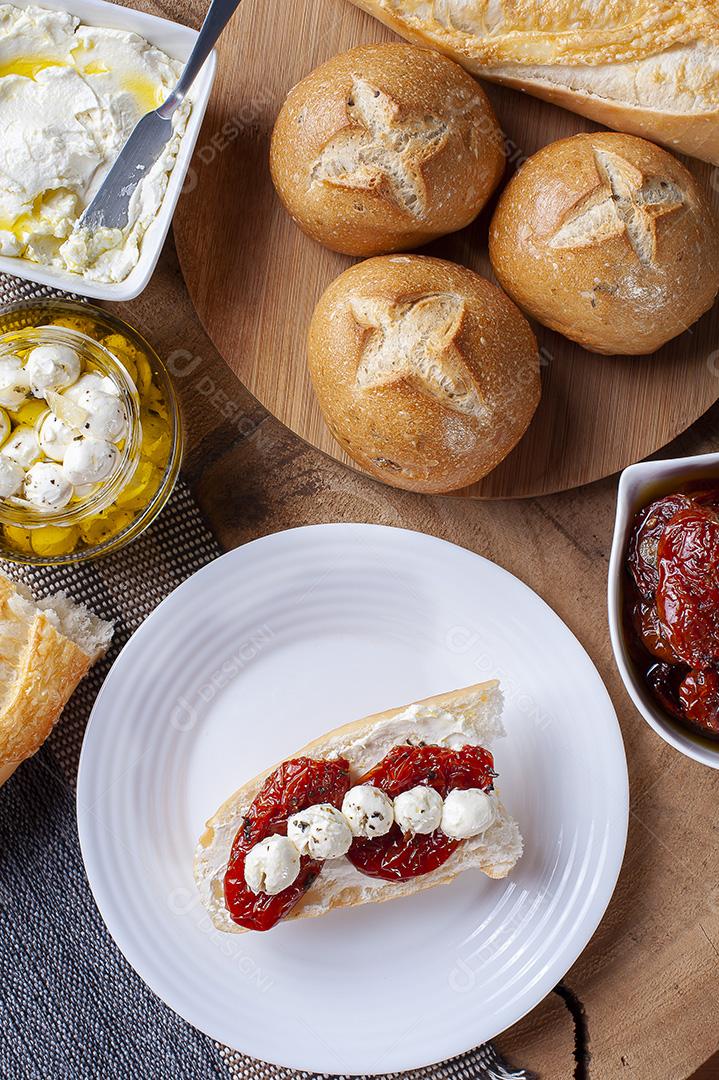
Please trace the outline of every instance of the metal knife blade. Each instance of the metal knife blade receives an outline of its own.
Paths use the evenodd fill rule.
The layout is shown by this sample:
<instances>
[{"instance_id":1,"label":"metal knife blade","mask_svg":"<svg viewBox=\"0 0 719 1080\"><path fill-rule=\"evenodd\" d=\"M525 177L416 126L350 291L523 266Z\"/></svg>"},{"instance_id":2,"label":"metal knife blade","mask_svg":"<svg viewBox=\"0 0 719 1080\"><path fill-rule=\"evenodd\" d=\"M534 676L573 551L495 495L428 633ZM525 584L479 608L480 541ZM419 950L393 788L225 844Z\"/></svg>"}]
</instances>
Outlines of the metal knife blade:
<instances>
[{"instance_id":1,"label":"metal knife blade","mask_svg":"<svg viewBox=\"0 0 719 1080\"><path fill-rule=\"evenodd\" d=\"M79 219L77 227L93 232L101 228L124 228L128 222L130 201L135 188L156 162L172 135L172 116L185 97L227 23L239 5L240 0L212 0L191 53L173 91L158 109L145 115L136 125L96 194Z\"/></svg>"},{"instance_id":2,"label":"metal knife blade","mask_svg":"<svg viewBox=\"0 0 719 1080\"><path fill-rule=\"evenodd\" d=\"M78 226L94 232L101 228L123 228L128 224L130 200L139 182L144 178L161 155L172 135L172 116L164 119L157 110L142 116L134 128L96 194L79 219Z\"/></svg>"}]
</instances>

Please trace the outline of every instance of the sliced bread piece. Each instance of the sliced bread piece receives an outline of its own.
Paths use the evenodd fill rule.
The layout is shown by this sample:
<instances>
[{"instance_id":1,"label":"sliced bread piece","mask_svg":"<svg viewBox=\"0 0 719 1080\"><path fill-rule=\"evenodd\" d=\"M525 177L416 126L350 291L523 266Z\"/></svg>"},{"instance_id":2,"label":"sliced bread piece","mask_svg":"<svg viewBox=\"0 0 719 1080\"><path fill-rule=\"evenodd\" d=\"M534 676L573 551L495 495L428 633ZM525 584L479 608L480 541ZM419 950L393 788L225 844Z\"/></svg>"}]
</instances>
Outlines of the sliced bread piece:
<instances>
[{"instance_id":1,"label":"sliced bread piece","mask_svg":"<svg viewBox=\"0 0 719 1080\"><path fill-rule=\"evenodd\" d=\"M291 757L329 758L341 756L349 761L354 783L394 747L404 743L422 743L455 746L470 744L488 747L505 733L501 718L503 701L498 682L493 680L429 698L411 705L376 714L338 728L306 745ZM495 821L484 834L462 842L447 862L436 870L407 882L393 882L364 876L345 858L328 860L314 883L286 918L316 917L334 908L388 900L416 893L439 884L448 884L465 869L476 868L493 878L506 877L523 851L520 830L495 793ZM224 877L232 844L246 810L276 765L246 783L219 808L200 839L195 858L195 878L204 904L218 930L236 933L245 931L231 920L224 901Z\"/></svg>"},{"instance_id":2,"label":"sliced bread piece","mask_svg":"<svg viewBox=\"0 0 719 1080\"><path fill-rule=\"evenodd\" d=\"M571 110L614 129L645 138L712 163L719 164L719 22L714 5L633 0L631 4L588 0L550 0L534 4L511 3L507 0L443 0L442 4L421 0L354 0L354 3L412 42L428 45L455 59L471 73L518 89Z\"/></svg>"},{"instance_id":3,"label":"sliced bread piece","mask_svg":"<svg viewBox=\"0 0 719 1080\"><path fill-rule=\"evenodd\" d=\"M95 662L107 651L113 635L113 625L97 617L81 605L75 604L63 593L36 602L27 588L0 574L0 785L10 776L21 762L35 753L47 738L73 692Z\"/></svg>"}]
</instances>

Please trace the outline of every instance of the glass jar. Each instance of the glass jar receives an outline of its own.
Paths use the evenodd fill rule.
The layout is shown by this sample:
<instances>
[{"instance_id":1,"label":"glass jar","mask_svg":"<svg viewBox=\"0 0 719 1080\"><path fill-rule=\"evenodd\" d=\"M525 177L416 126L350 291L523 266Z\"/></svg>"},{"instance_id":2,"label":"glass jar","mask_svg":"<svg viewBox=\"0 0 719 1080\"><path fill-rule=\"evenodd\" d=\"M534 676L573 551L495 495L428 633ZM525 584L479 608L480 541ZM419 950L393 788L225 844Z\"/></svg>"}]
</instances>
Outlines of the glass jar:
<instances>
[{"instance_id":1,"label":"glass jar","mask_svg":"<svg viewBox=\"0 0 719 1080\"><path fill-rule=\"evenodd\" d=\"M26 301L0 309L0 360L11 355L25 362L29 352L40 345L69 346L81 360L82 376L90 374L112 381L103 385L118 398L127 423L123 437L116 447L118 455L109 475L97 484L76 486L71 500L63 509L50 510L32 505L23 497L0 498L0 558L32 565L61 565L82 563L119 550L141 534L161 511L175 486L182 455L182 427L177 399L170 377L156 352L133 327L108 312L88 304L56 300ZM14 410L4 406L12 428L0 445L0 455L8 452L18 425L38 431L51 410L47 399L30 396ZM80 438L83 416L74 403L51 393L46 396Z\"/></svg>"}]
</instances>

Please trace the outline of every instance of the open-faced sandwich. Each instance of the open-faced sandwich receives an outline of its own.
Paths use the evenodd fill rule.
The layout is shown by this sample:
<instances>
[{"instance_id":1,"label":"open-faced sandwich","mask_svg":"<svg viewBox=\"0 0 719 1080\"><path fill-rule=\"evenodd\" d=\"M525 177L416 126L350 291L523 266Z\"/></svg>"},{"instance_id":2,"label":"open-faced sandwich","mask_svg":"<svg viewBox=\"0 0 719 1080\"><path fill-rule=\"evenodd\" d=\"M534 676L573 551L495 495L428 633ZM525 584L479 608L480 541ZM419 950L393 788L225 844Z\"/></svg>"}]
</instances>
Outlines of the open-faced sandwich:
<instances>
[{"instance_id":1,"label":"open-faced sandwich","mask_svg":"<svg viewBox=\"0 0 719 1080\"><path fill-rule=\"evenodd\" d=\"M504 733L501 717L503 698L497 681L492 680L378 714L338 728L304 747L298 754L246 783L218 809L201 837L195 859L195 877L204 903L216 927L222 931L268 930L281 920L317 916L335 908L402 897L453 880L460 872L473 867L496 879L507 875L522 853L522 839L517 825L503 807L494 788L494 760L487 746Z\"/></svg>"}]
</instances>

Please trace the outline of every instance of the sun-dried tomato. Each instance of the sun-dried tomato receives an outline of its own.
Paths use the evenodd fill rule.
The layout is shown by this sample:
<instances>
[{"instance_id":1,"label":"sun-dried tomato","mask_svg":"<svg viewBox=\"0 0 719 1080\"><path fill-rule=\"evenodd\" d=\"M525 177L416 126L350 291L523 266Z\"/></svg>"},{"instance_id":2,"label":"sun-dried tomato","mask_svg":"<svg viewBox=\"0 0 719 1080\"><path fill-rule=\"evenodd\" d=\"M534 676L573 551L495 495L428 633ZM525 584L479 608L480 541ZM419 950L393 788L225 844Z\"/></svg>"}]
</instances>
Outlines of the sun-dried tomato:
<instances>
[{"instance_id":1,"label":"sun-dried tomato","mask_svg":"<svg viewBox=\"0 0 719 1080\"><path fill-rule=\"evenodd\" d=\"M701 670L691 670L684 678L679 686L678 695L682 711L689 722L695 725L699 731L712 738L719 738L719 673L715 667Z\"/></svg>"},{"instance_id":2,"label":"sun-dried tomato","mask_svg":"<svg viewBox=\"0 0 719 1080\"><path fill-rule=\"evenodd\" d=\"M679 701L678 694L679 685L686 668L675 665L661 662L652 665L646 672L646 682L653 695L670 715L679 720L685 720Z\"/></svg>"},{"instance_id":3,"label":"sun-dried tomato","mask_svg":"<svg viewBox=\"0 0 719 1080\"><path fill-rule=\"evenodd\" d=\"M692 667L706 667L719 660L719 515L710 507L697 505L677 513L665 528L658 545L658 564L657 609L669 643L676 655Z\"/></svg>"},{"instance_id":4,"label":"sun-dried tomato","mask_svg":"<svg viewBox=\"0 0 719 1080\"><path fill-rule=\"evenodd\" d=\"M403 745L394 748L358 782L379 787L391 798L422 784L432 787L443 797L452 789L480 788L486 791L491 790L494 773L492 755L484 748L468 745L456 750L437 746L415 746ZM369 839L355 838L347 856L356 868L369 876L392 880L407 880L433 871L447 861L460 842L447 837L439 830L427 835L404 835L395 823L386 835Z\"/></svg>"},{"instance_id":5,"label":"sun-dried tomato","mask_svg":"<svg viewBox=\"0 0 719 1080\"><path fill-rule=\"evenodd\" d=\"M350 786L349 764L345 759L321 760L298 758L283 762L267 779L245 814L234 841L224 881L225 904L233 921L248 929L265 931L272 927L290 911L315 880L323 865L323 861L301 856L299 875L293 884L274 896L253 893L245 881L244 868L246 855L255 844L273 834L286 834L288 817L317 803L330 803L338 808Z\"/></svg>"},{"instance_id":6,"label":"sun-dried tomato","mask_svg":"<svg viewBox=\"0 0 719 1080\"><path fill-rule=\"evenodd\" d=\"M630 655L650 690L664 710L690 728L713 738L719 738L719 484L697 485L655 501L637 515L628 548L624 616L625 634Z\"/></svg>"},{"instance_id":7,"label":"sun-dried tomato","mask_svg":"<svg viewBox=\"0 0 719 1080\"><path fill-rule=\"evenodd\" d=\"M691 496L684 493L676 493L656 500L637 514L630 540L627 558L627 565L640 592L645 598L653 598L658 582L657 553L659 540L668 522L681 510L691 506Z\"/></svg>"},{"instance_id":8,"label":"sun-dried tomato","mask_svg":"<svg viewBox=\"0 0 719 1080\"><path fill-rule=\"evenodd\" d=\"M654 657L670 664L679 662L679 658L675 654L668 640L665 629L661 623L655 603L641 597L632 608L632 620L634 629L640 638L645 649Z\"/></svg>"}]
</instances>

